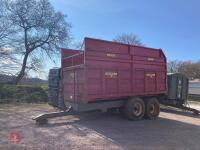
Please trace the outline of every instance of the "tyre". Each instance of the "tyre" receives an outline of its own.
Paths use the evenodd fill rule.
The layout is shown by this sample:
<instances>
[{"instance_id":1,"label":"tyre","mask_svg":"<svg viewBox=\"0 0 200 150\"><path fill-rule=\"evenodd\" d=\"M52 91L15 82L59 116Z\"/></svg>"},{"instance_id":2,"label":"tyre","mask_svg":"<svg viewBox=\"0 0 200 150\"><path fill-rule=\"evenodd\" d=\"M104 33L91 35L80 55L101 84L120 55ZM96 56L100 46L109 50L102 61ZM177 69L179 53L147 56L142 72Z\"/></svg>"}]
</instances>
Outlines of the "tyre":
<instances>
[{"instance_id":1,"label":"tyre","mask_svg":"<svg viewBox=\"0 0 200 150\"><path fill-rule=\"evenodd\" d=\"M66 108L65 104L64 103L62 92L62 81L60 75L60 68L52 68L54 69L50 69L48 79L48 96L49 104L62 110L65 110Z\"/></svg>"},{"instance_id":2,"label":"tyre","mask_svg":"<svg viewBox=\"0 0 200 150\"><path fill-rule=\"evenodd\" d=\"M54 107L58 107L58 103L59 91L59 83L60 73L60 69L58 68L54 68L49 70L48 83L48 96L49 104L53 106Z\"/></svg>"},{"instance_id":3,"label":"tyre","mask_svg":"<svg viewBox=\"0 0 200 150\"><path fill-rule=\"evenodd\" d=\"M160 105L157 99L155 98L148 98L150 99L146 99L145 106L146 104L145 108L146 106L145 114L145 118L153 120L157 118L159 116L160 110Z\"/></svg>"},{"instance_id":4,"label":"tyre","mask_svg":"<svg viewBox=\"0 0 200 150\"><path fill-rule=\"evenodd\" d=\"M64 102L63 91L62 85L62 81L63 80L59 79L59 85L58 98L58 108L65 111L67 108Z\"/></svg>"},{"instance_id":5,"label":"tyre","mask_svg":"<svg viewBox=\"0 0 200 150\"><path fill-rule=\"evenodd\" d=\"M125 105L125 109L124 111L127 118L131 120L140 120L142 117L143 119L143 117L145 113L145 106L144 102L141 98L137 97L133 97L135 98L132 98L128 100L127 101Z\"/></svg>"}]
</instances>

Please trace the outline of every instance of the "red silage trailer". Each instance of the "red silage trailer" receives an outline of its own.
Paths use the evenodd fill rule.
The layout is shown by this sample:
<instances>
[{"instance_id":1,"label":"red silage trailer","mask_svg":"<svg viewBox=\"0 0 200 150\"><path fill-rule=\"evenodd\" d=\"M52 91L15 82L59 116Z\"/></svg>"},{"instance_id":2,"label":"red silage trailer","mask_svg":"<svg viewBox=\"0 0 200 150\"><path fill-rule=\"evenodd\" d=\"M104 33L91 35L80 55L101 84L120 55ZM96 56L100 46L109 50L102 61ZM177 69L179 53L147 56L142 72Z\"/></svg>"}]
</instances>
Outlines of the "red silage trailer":
<instances>
[{"instance_id":1,"label":"red silage trailer","mask_svg":"<svg viewBox=\"0 0 200 150\"><path fill-rule=\"evenodd\" d=\"M166 68L166 58L164 54L161 49L156 49L137 46L134 46L112 42L88 38L85 38L84 42L85 50L83 51L72 50L66 49L62 49L61 69L62 75L63 93L65 102L80 103L86 103L115 100L133 96L142 96L142 97L167 95Z\"/></svg>"},{"instance_id":2,"label":"red silage trailer","mask_svg":"<svg viewBox=\"0 0 200 150\"><path fill-rule=\"evenodd\" d=\"M66 106L70 106L77 111L86 111L98 109L105 111L111 108L119 108L127 114L128 118L135 120L142 118L145 113L145 104L153 113L148 117L153 118L158 117L159 111L159 98L167 95L166 68L166 58L161 49L156 49L113 42L96 39L85 38L84 43L84 50L61 49L62 58L61 59L61 67L62 97ZM134 110L136 114L132 113Z\"/></svg>"},{"instance_id":3,"label":"red silage trailer","mask_svg":"<svg viewBox=\"0 0 200 150\"><path fill-rule=\"evenodd\" d=\"M49 80L49 103L55 107L62 109L62 112L49 113L40 115L32 119L39 123L46 123L48 118L56 117L94 110L108 111L109 110L118 110L131 120L138 120L144 117L151 119L154 119L158 117L160 111L160 107L159 103L186 110L191 111L195 114L199 114L200 112L197 110L186 106L188 93L188 79L185 75L180 73L167 75L166 57L161 49L157 49L131 45L97 39L85 38L83 45L83 50L61 49L61 68L50 69L48 82Z\"/></svg>"},{"instance_id":4,"label":"red silage trailer","mask_svg":"<svg viewBox=\"0 0 200 150\"><path fill-rule=\"evenodd\" d=\"M49 77L49 90L50 99L56 107L63 106L62 109L67 111L62 113L51 115L41 116L36 119L38 122L47 118L69 114L69 108L75 112L83 112L93 110L97 110L106 111L110 109L118 109L130 119L135 120L141 119L144 115L148 118L153 119L157 117L160 111L159 102L164 99L167 99L167 74L166 57L161 49L147 48L148 47L136 46L103 40L88 38L84 38L83 50L61 49L61 68L59 71L55 69L50 70ZM55 93L56 86L58 90ZM59 83L57 81L59 77Z\"/></svg>"}]
</instances>

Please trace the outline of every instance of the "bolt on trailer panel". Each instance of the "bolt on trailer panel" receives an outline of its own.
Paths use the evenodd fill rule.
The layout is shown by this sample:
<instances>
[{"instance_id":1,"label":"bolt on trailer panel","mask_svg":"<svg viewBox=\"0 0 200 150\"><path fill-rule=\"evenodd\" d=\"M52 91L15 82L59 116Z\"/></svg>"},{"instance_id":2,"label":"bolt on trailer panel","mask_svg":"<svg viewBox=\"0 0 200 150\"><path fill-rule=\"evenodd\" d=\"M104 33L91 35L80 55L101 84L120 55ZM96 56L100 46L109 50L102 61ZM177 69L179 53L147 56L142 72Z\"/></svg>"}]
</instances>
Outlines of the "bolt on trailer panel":
<instances>
[{"instance_id":1,"label":"bolt on trailer panel","mask_svg":"<svg viewBox=\"0 0 200 150\"><path fill-rule=\"evenodd\" d=\"M104 100L113 100L136 95L139 96L158 95L167 93L166 78L166 59L161 49L155 49L124 44L120 44L120 43L94 39L89 38L85 38L84 43L85 50L72 55L67 58L62 57L62 71L64 98L66 102L68 101L78 103L85 103L99 101ZM61 51L69 51L64 49Z\"/></svg>"}]
</instances>

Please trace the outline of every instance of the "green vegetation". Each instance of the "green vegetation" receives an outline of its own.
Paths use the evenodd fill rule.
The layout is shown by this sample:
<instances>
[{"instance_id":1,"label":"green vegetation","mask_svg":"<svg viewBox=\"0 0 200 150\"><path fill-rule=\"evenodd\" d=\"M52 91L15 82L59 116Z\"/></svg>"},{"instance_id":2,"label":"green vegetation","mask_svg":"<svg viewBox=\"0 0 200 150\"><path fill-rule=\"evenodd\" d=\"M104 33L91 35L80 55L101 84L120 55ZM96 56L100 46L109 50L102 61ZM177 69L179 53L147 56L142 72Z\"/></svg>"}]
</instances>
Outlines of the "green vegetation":
<instances>
[{"instance_id":1,"label":"green vegetation","mask_svg":"<svg viewBox=\"0 0 200 150\"><path fill-rule=\"evenodd\" d=\"M48 97L47 96L48 86L46 85L39 86L33 85L14 85L0 84L0 103L10 103L14 102L27 103L46 102L47 102Z\"/></svg>"},{"instance_id":2,"label":"green vegetation","mask_svg":"<svg viewBox=\"0 0 200 150\"><path fill-rule=\"evenodd\" d=\"M200 102L200 95L194 94L189 94L188 99L188 101L196 101Z\"/></svg>"}]
</instances>

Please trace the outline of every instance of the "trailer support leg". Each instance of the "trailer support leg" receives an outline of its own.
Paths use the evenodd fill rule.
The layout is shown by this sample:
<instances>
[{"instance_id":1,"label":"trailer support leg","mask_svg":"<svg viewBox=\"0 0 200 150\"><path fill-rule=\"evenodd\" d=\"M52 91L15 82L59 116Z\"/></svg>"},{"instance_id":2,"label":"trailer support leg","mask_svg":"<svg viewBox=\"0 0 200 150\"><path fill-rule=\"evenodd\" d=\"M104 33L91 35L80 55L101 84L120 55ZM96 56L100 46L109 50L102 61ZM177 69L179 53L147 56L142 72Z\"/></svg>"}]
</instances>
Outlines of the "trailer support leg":
<instances>
[{"instance_id":1,"label":"trailer support leg","mask_svg":"<svg viewBox=\"0 0 200 150\"><path fill-rule=\"evenodd\" d=\"M34 120L36 121L36 124L41 125L47 124L48 123L48 119L44 118L46 119L38 119Z\"/></svg>"},{"instance_id":2,"label":"trailer support leg","mask_svg":"<svg viewBox=\"0 0 200 150\"><path fill-rule=\"evenodd\" d=\"M67 111L55 112L48 113L42 114L39 115L33 118L32 119L36 121L36 123L40 125L45 124L49 123L48 122L48 119L51 118L60 117L68 115L71 115L75 113L73 112L71 106Z\"/></svg>"}]
</instances>

